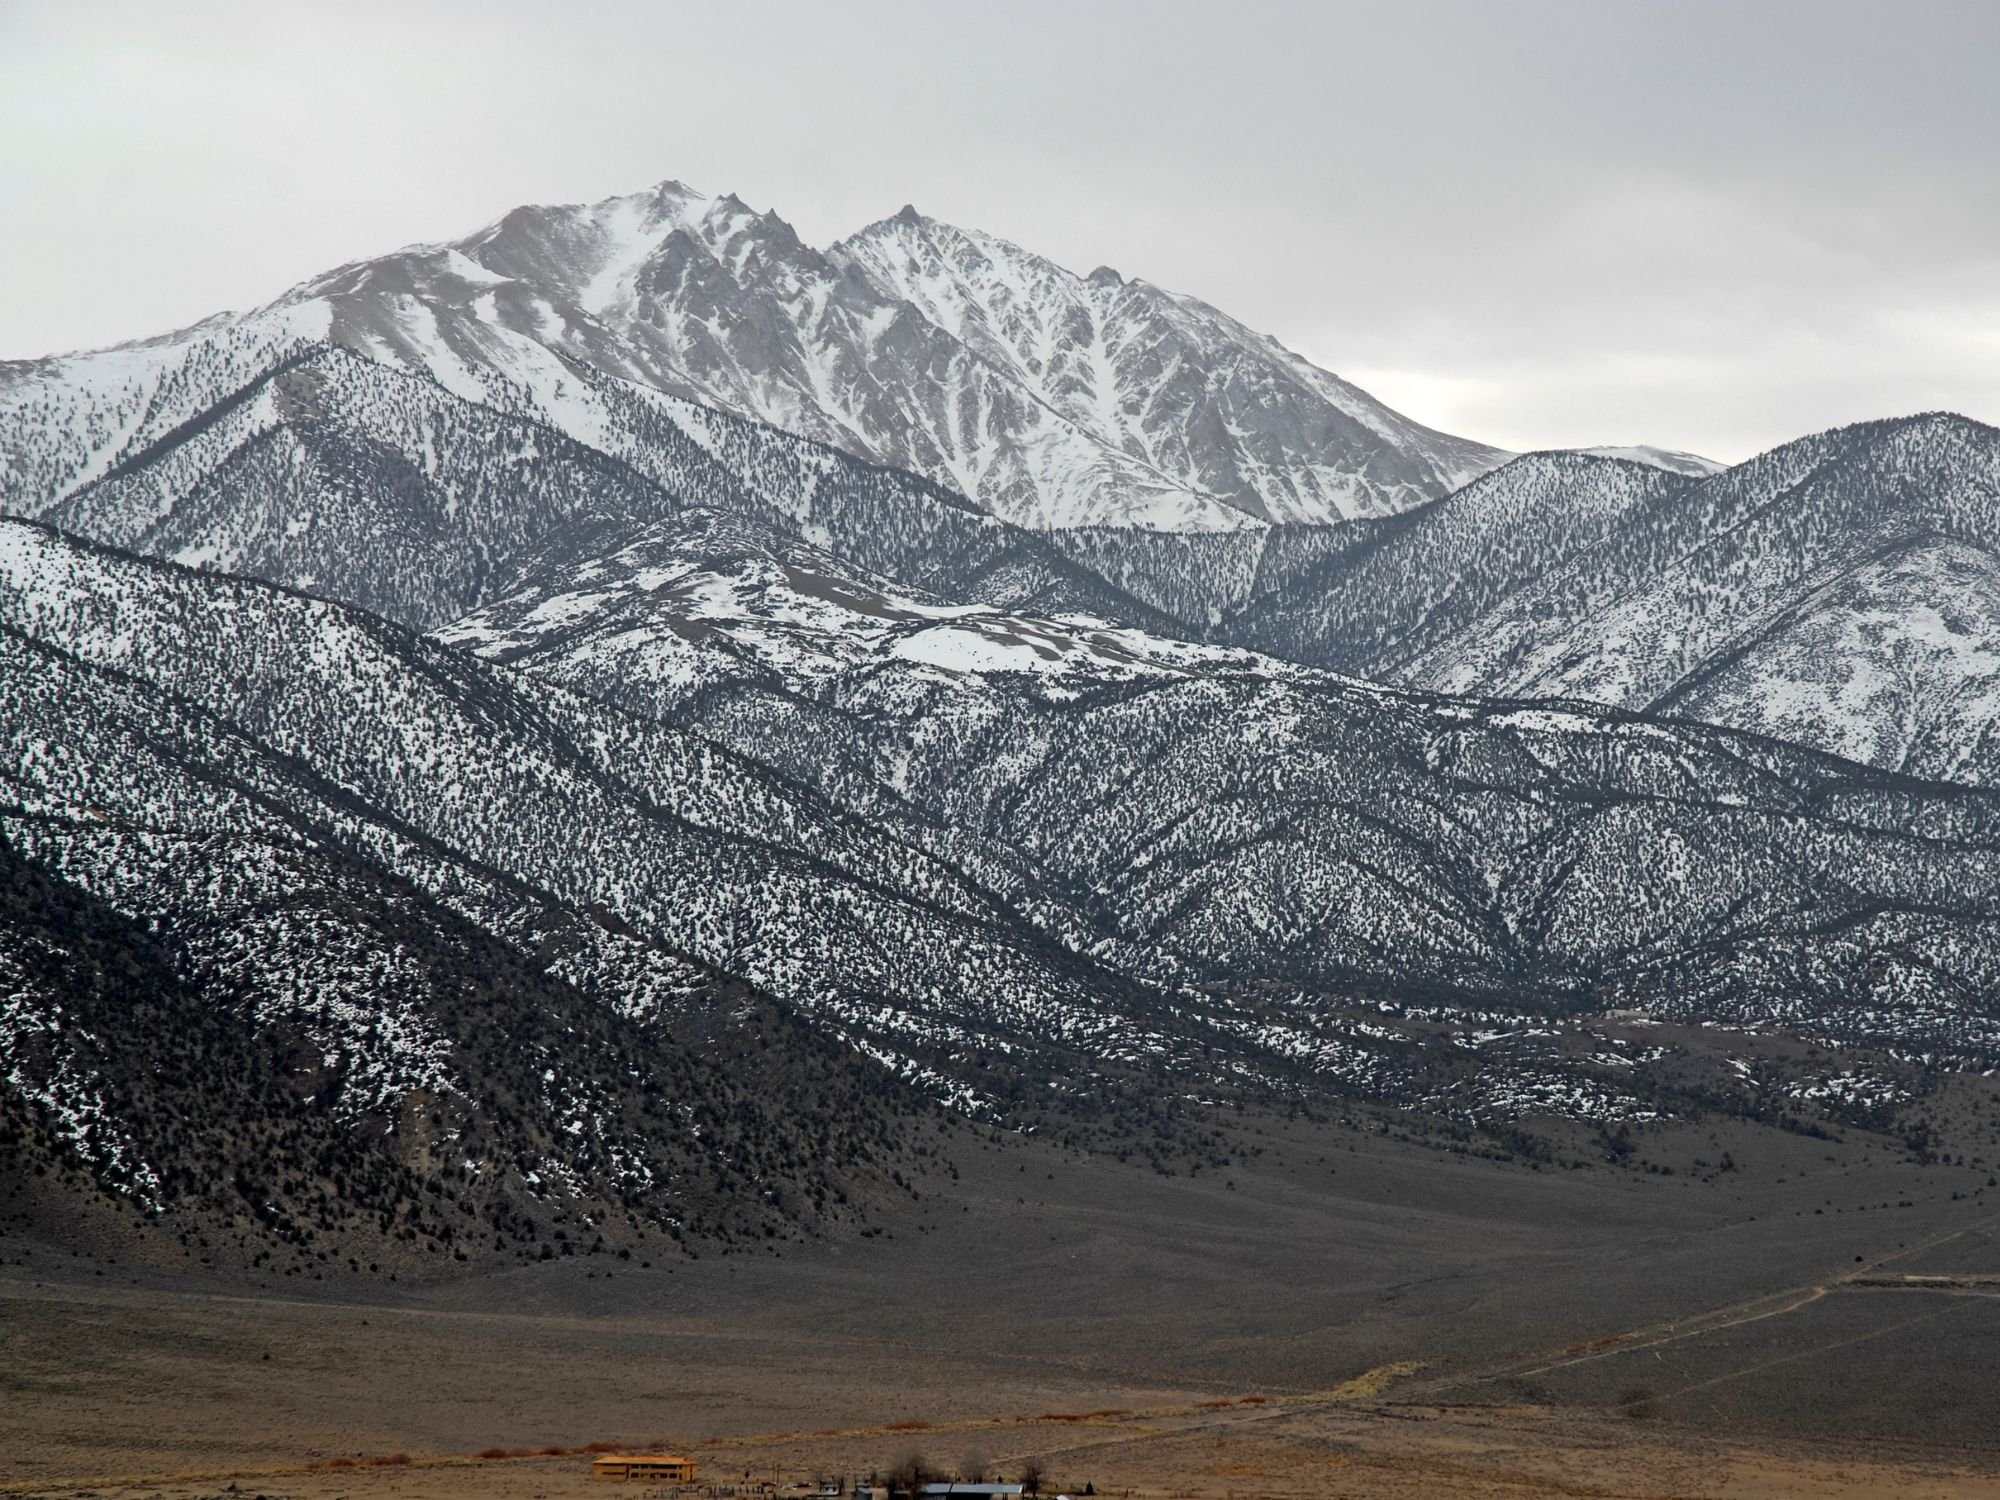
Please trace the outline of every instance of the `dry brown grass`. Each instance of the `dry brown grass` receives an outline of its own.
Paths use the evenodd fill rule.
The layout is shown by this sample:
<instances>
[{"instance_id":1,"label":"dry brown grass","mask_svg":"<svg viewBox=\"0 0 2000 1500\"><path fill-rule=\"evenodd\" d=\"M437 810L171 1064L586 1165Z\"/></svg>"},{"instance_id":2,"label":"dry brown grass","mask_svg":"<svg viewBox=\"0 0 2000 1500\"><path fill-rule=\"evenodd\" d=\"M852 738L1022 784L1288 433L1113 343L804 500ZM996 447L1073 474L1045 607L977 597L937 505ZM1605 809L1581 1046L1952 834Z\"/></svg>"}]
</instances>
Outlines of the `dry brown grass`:
<instances>
[{"instance_id":1,"label":"dry brown grass","mask_svg":"<svg viewBox=\"0 0 2000 1500\"><path fill-rule=\"evenodd\" d=\"M1417 1372L1425 1367L1423 1361L1398 1361L1377 1366L1345 1382L1329 1391L1304 1399L1316 1402L1321 1400L1343 1402L1366 1399L1379 1395L1395 1381ZM1268 1398L1247 1398L1245 1404L1260 1403Z\"/></svg>"}]
</instances>

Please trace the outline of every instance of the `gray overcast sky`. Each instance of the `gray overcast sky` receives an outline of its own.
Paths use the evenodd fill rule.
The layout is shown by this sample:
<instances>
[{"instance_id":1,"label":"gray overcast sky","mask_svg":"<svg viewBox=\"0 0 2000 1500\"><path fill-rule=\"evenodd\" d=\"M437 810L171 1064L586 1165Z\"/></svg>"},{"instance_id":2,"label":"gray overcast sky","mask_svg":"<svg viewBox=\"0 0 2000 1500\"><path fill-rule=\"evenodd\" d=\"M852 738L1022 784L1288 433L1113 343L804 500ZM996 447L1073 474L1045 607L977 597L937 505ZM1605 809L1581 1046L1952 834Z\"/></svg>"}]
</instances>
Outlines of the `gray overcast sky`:
<instances>
[{"instance_id":1,"label":"gray overcast sky","mask_svg":"<svg viewBox=\"0 0 2000 1500\"><path fill-rule=\"evenodd\" d=\"M2000 422L2000 0L1541 0L1237 3L637 3L404 0L313 4L0 0L0 358L140 336L257 301L338 262L469 231L518 203L608 197L670 176L775 209L820 244L913 201L928 214L1009 237L1082 271L1102 263L1208 300L1432 425L1513 447L1647 441L1731 458L1839 422L1943 406Z\"/></svg>"}]
</instances>

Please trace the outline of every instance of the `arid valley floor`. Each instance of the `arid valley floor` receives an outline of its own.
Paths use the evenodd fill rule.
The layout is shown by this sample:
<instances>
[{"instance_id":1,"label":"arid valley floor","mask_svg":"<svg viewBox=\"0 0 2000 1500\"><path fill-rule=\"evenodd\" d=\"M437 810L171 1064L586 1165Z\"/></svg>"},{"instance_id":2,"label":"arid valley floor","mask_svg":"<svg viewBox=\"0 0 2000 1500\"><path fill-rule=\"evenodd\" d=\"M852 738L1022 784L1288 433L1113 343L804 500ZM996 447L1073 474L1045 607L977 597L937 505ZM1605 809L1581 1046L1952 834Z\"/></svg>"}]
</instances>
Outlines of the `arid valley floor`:
<instances>
[{"instance_id":1,"label":"arid valley floor","mask_svg":"<svg viewBox=\"0 0 2000 1500\"><path fill-rule=\"evenodd\" d=\"M937 1467L1011 1471L1036 1458L1054 1485L1151 1496L2000 1494L2000 1438L1989 1397L2000 1340L2000 1200L1984 1167L1911 1163L1899 1143L1851 1131L1843 1144L1737 1125L1656 1129L1642 1143L1650 1162L1684 1164L1671 1176L1605 1166L1559 1170L1457 1156L1359 1129L1269 1121L1239 1127L1260 1150L1244 1168L1188 1178L965 1129L953 1141L961 1178L912 1202L878 1235L767 1254L710 1255L653 1266L586 1257L453 1280L253 1284L180 1268L108 1229L12 1218L0 1254L0 1493L55 1496L550 1497L591 1492L587 1454L474 1460L483 1451L663 1443L696 1456L716 1482L866 1474L919 1450ZM1721 1149L1735 1164L1726 1174L1691 1170Z\"/></svg>"}]
</instances>

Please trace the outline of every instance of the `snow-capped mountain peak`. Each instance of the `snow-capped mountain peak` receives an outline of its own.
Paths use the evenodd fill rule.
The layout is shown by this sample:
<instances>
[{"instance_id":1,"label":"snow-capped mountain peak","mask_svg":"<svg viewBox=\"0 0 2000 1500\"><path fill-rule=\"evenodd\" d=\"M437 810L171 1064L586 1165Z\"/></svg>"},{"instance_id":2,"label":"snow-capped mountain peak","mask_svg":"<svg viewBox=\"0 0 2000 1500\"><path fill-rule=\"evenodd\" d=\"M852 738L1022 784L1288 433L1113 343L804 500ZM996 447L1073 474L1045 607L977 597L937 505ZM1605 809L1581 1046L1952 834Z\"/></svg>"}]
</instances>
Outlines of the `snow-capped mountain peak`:
<instances>
[{"instance_id":1,"label":"snow-capped mountain peak","mask_svg":"<svg viewBox=\"0 0 2000 1500\"><path fill-rule=\"evenodd\" d=\"M834 246L830 254L913 307L1078 430L1157 475L1259 521L1314 522L1395 513L1455 487L1505 457L1502 453L1428 431L1200 301L1101 266L1085 278L998 236L945 224L907 209Z\"/></svg>"},{"instance_id":2,"label":"snow-capped mountain peak","mask_svg":"<svg viewBox=\"0 0 2000 1500\"><path fill-rule=\"evenodd\" d=\"M16 378L63 406L118 382L120 407L60 458L61 484L101 473L130 451L132 413L157 431L171 402L183 419L249 385L309 340L326 339L379 363L428 375L456 395L508 414L551 423L582 443L602 441L604 414L579 388L586 370L777 427L947 486L1000 517L1041 530L1105 524L1194 533L1389 515L1435 498L1506 457L1497 450L1430 431L1197 300L1103 269L1082 277L1009 241L904 210L823 251L806 244L778 214L673 181L597 203L519 207L463 239L415 245L312 278L267 306L157 342L146 371L111 353L18 367Z\"/></svg>"}]
</instances>

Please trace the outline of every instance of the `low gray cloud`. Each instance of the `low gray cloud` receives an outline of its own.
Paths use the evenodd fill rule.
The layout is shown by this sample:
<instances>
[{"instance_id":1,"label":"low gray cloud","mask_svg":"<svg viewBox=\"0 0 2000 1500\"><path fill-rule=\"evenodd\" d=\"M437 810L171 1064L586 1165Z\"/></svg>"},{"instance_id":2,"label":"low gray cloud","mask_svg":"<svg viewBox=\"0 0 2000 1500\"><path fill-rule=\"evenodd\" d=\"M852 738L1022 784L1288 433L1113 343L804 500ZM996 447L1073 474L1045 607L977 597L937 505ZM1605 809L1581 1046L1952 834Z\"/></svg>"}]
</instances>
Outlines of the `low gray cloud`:
<instances>
[{"instance_id":1,"label":"low gray cloud","mask_svg":"<svg viewBox=\"0 0 2000 1500\"><path fill-rule=\"evenodd\" d=\"M520 201L599 197L672 176L777 209L822 243L911 201L939 217L992 230L1084 270L1101 262L1207 299L1437 426L1512 446L1647 441L1734 457L1832 423L1940 406L2000 421L1999 7L1984 0L1733 0L1294 4L606 4L46 5L18 1L0 10L1 355L23 356L139 335L264 298L334 262L466 231Z\"/></svg>"}]
</instances>

